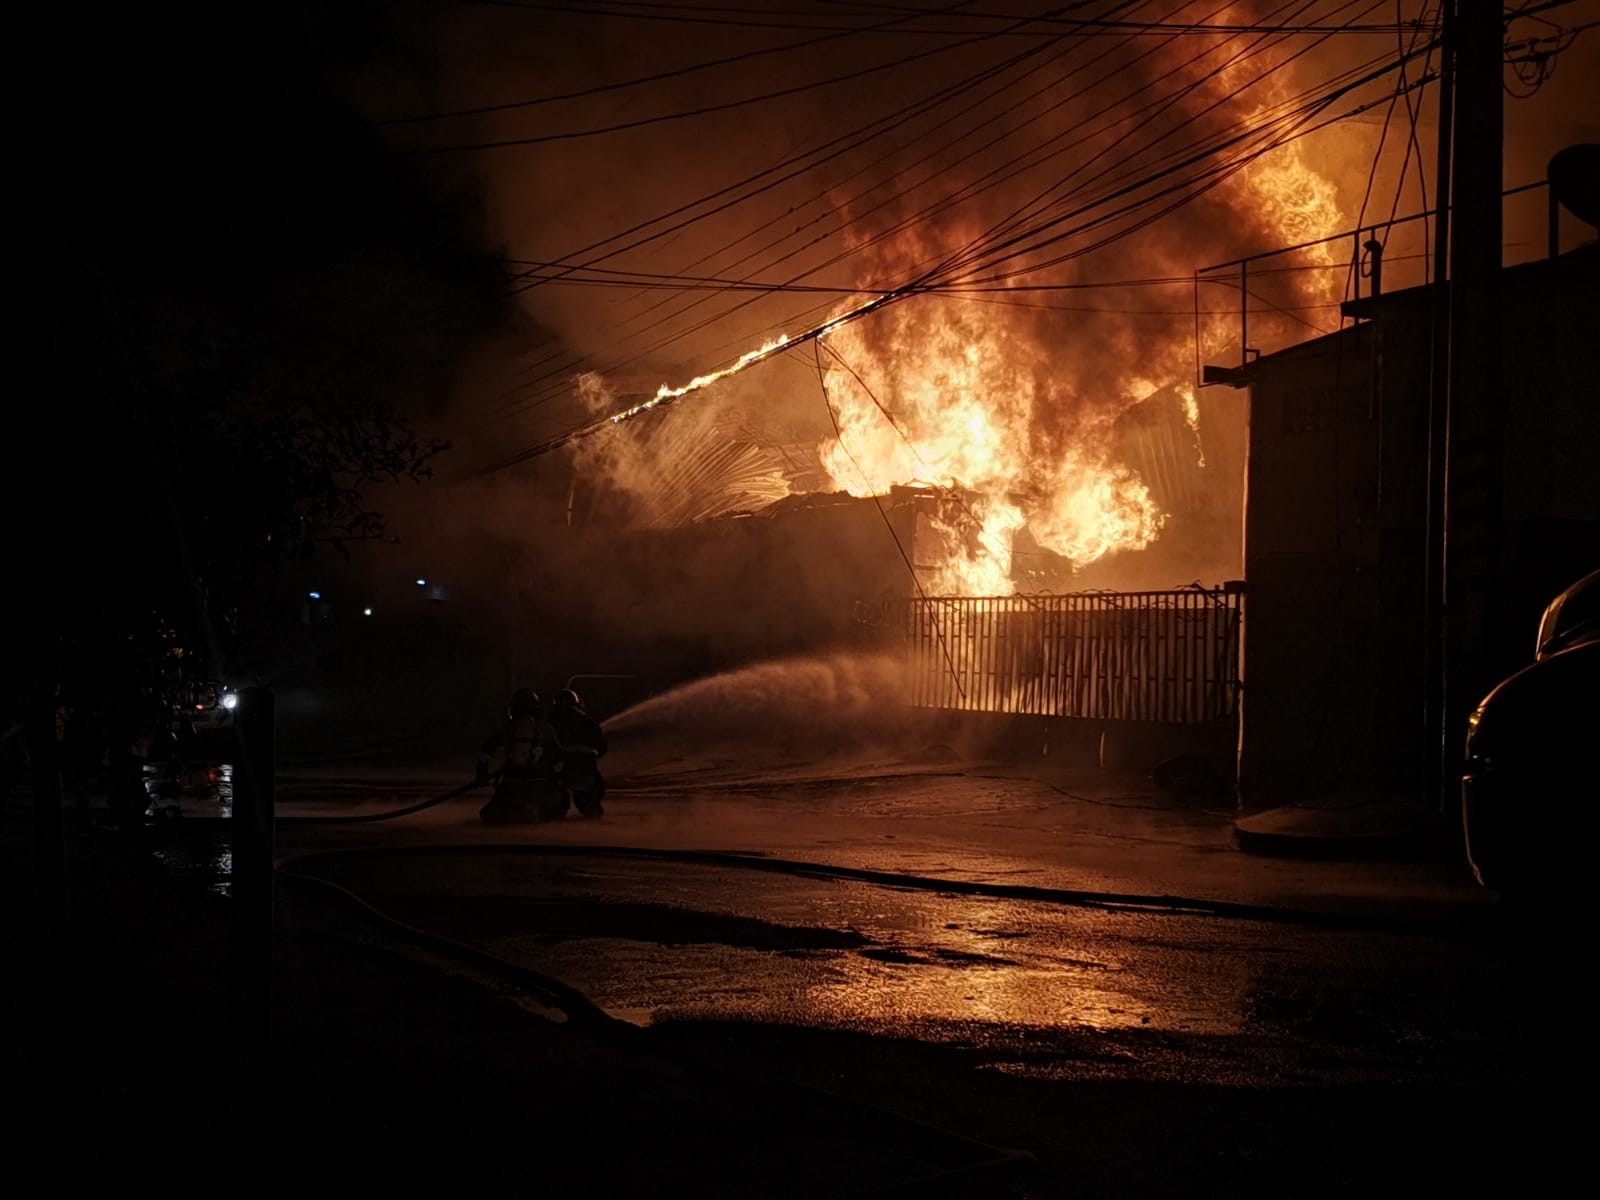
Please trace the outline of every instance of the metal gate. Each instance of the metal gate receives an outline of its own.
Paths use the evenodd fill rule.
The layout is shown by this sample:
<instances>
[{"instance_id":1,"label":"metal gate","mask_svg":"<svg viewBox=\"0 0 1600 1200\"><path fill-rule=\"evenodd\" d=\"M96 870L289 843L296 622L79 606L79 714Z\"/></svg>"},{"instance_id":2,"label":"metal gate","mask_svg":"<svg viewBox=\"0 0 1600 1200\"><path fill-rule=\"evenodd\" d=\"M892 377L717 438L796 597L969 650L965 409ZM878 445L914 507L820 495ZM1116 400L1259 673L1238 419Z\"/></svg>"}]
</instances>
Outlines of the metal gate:
<instances>
[{"instance_id":1,"label":"metal gate","mask_svg":"<svg viewBox=\"0 0 1600 1200\"><path fill-rule=\"evenodd\" d=\"M1239 692L1239 637L1242 594L1234 590L1190 588L1176 591L1072 594L1048 596L917 598L907 602L905 629L910 667L910 702L917 706L989 712L1191 724L1231 723L1236 717Z\"/></svg>"}]
</instances>

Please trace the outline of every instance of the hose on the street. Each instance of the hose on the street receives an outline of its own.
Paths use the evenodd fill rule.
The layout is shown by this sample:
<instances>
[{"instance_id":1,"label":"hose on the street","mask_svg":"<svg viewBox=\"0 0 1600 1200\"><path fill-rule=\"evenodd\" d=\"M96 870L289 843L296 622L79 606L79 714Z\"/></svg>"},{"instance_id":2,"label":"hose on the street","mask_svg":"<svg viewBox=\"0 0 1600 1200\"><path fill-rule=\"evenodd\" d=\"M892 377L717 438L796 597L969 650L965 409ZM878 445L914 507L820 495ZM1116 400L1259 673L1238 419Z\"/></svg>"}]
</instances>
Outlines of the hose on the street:
<instances>
[{"instance_id":1,"label":"hose on the street","mask_svg":"<svg viewBox=\"0 0 1600 1200\"><path fill-rule=\"evenodd\" d=\"M1430 934L1435 930L1378 918L1333 912L1164 895L1145 895L960 880L796 860L770 858L751 853L665 849L623 846L508 842L459 842L418 845L351 847L309 852L293 857L298 862L368 856L494 855L508 854L556 857L596 857L636 859L745 870L989 899L1012 900L1122 912L1152 912L1347 930Z\"/></svg>"},{"instance_id":2,"label":"hose on the street","mask_svg":"<svg viewBox=\"0 0 1600 1200\"><path fill-rule=\"evenodd\" d=\"M416 814L453 800L483 785L474 780L442 794L399 809L367 814L320 816L280 816L275 819L278 824L297 825L354 824L380 822Z\"/></svg>"},{"instance_id":3,"label":"hose on the street","mask_svg":"<svg viewBox=\"0 0 1600 1200\"><path fill-rule=\"evenodd\" d=\"M669 849L623 846L492 841L331 849L296 856L295 861L369 854L405 855L458 854L522 854L555 856L631 858L738 869L975 897L1090 908L1118 912L1151 912L1367 932L1376 932L1438 938L1449 934L1435 925L1368 915L1158 894L1121 893L955 879L769 857L756 853ZM402 809L357 816L309 817L279 817L278 822L299 825L372 823L394 819L420 812L461 796L478 785L474 782Z\"/></svg>"}]
</instances>

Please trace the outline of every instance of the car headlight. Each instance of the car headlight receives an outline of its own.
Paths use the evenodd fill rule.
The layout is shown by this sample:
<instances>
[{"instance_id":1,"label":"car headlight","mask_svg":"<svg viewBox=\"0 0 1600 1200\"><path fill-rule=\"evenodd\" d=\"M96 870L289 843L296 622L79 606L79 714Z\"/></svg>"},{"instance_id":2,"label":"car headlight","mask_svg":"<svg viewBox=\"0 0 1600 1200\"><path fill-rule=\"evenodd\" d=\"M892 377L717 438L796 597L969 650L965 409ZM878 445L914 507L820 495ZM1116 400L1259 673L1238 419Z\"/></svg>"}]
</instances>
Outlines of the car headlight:
<instances>
[{"instance_id":1,"label":"car headlight","mask_svg":"<svg viewBox=\"0 0 1600 1200\"><path fill-rule=\"evenodd\" d=\"M238 697L236 693L229 692L223 695L221 699L221 704L223 708L230 711L236 708L238 704Z\"/></svg>"},{"instance_id":2,"label":"car headlight","mask_svg":"<svg viewBox=\"0 0 1600 1200\"><path fill-rule=\"evenodd\" d=\"M1483 740L1481 735L1484 707L1480 705L1468 716L1465 755L1468 769L1487 767L1488 759L1484 753Z\"/></svg>"}]
</instances>

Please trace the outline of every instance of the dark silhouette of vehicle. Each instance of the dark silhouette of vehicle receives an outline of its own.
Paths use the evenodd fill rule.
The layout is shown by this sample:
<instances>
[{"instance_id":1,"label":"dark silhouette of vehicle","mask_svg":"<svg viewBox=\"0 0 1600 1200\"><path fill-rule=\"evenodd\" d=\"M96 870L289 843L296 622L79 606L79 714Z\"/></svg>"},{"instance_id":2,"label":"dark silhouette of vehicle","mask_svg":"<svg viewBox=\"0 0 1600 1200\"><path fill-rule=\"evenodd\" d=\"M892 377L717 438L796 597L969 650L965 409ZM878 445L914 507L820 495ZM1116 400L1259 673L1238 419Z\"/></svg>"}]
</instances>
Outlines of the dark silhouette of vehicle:
<instances>
[{"instance_id":1,"label":"dark silhouette of vehicle","mask_svg":"<svg viewBox=\"0 0 1600 1200\"><path fill-rule=\"evenodd\" d=\"M1580 893L1592 855L1597 788L1596 746L1600 739L1600 570L1571 585L1549 604L1540 622L1534 662L1497 685L1470 716L1462 783L1464 836L1468 861L1481 885L1498 890L1509 918L1538 920Z\"/></svg>"}]
</instances>

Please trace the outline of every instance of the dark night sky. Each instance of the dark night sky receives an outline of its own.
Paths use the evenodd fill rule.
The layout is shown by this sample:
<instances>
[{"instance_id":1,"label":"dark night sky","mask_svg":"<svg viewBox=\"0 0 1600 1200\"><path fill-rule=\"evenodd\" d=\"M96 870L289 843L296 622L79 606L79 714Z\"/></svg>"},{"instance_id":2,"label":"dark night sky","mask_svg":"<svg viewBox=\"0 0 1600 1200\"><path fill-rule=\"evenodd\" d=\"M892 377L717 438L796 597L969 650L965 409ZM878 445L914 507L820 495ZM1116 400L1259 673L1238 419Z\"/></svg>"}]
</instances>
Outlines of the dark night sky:
<instances>
[{"instance_id":1,"label":"dark night sky","mask_svg":"<svg viewBox=\"0 0 1600 1200\"><path fill-rule=\"evenodd\" d=\"M239 402L270 409L278 394L344 390L425 417L466 348L501 319L483 263L472 196L423 186L333 88L342 63L375 51L371 5L178 5L78 14L31 9L13 46L12 110L15 115L13 279L7 319L16 340L12 410L27 436L8 439L7 504L24 612L34 600L39 620L102 634L118 626L118 605L176 607L166 590L188 575L202 538L252 537L242 502L273 483L249 477L250 464L222 461L193 436L197 421Z\"/></svg>"},{"instance_id":2,"label":"dark night sky","mask_svg":"<svg viewBox=\"0 0 1600 1200\"><path fill-rule=\"evenodd\" d=\"M478 245L471 197L452 198L420 189L408 162L387 152L375 132L348 108L333 86L340 63L375 51L374 5L218 5L178 4L152 10L120 8L70 29L63 18L31 39L42 50L30 75L52 99L36 96L20 133L34 168L27 176L37 215L23 249L35 262L39 284L58 293L56 317L69 324L74 299L92 305L96 280L140 300L153 314L166 302L249 314L270 323L338 324L349 336L370 336L410 300L385 286L396 269L412 272L418 289L471 289Z\"/></svg>"}]
</instances>

